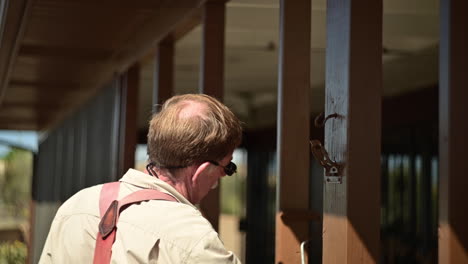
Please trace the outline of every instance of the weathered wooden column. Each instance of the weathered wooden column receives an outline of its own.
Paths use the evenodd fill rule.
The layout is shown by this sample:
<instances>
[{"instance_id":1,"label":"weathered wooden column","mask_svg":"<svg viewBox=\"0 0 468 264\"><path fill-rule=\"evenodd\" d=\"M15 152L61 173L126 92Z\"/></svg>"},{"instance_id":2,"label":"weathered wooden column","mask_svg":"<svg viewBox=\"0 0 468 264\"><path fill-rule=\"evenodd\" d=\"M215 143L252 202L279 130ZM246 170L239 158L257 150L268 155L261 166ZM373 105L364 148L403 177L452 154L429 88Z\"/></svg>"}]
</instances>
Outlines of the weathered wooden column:
<instances>
[{"instance_id":1,"label":"weathered wooden column","mask_svg":"<svg viewBox=\"0 0 468 264\"><path fill-rule=\"evenodd\" d=\"M329 119L325 126L325 147L331 159L345 166L342 172L342 183L327 182L334 179L325 176L324 187L323 250L323 263L379 263L380 231L380 180L381 122L382 57L382 1L350 0L328 0L327 5L326 91L326 105L325 116L336 113L339 117Z\"/></svg>"},{"instance_id":2,"label":"weathered wooden column","mask_svg":"<svg viewBox=\"0 0 468 264\"><path fill-rule=\"evenodd\" d=\"M467 14L468 4L466 0L445 0L440 2L440 44L439 67L439 172L440 181L439 202L439 263L468 263L468 214L466 208L466 186L468 186L468 164L465 159L468 155L468 124L467 120L468 110L466 103L468 96L468 77L467 73L468 65L468 34L467 30L468 24L468 18Z\"/></svg>"},{"instance_id":3,"label":"weathered wooden column","mask_svg":"<svg viewBox=\"0 0 468 264\"><path fill-rule=\"evenodd\" d=\"M154 74L153 95L153 113L156 113L158 109L158 105L162 104L168 99L172 96L174 88L174 48L175 42L172 34L170 34L158 43L157 53L155 57L155 70Z\"/></svg>"},{"instance_id":4,"label":"weathered wooden column","mask_svg":"<svg viewBox=\"0 0 468 264\"><path fill-rule=\"evenodd\" d=\"M137 124L138 96L140 72L140 68L139 64L135 64L128 69L128 70L121 78L121 87L120 120L119 147L117 178L118 179L130 168L134 168L135 156L135 152L137 140Z\"/></svg>"},{"instance_id":5,"label":"weathered wooden column","mask_svg":"<svg viewBox=\"0 0 468 264\"><path fill-rule=\"evenodd\" d=\"M222 101L224 96L224 65L225 19L225 0L212 0L206 2L203 11L203 22L202 48L200 66L200 80L199 89L200 93L211 95ZM220 187L210 191L210 193L203 200L200 205L202 211L205 216L210 222L215 230L218 230L219 215L220 211L219 199Z\"/></svg>"},{"instance_id":6,"label":"weathered wooden column","mask_svg":"<svg viewBox=\"0 0 468 264\"><path fill-rule=\"evenodd\" d=\"M311 0L280 0L280 37L279 60L278 97L278 134L277 138L278 172L276 231L276 246L275 263L300 263L301 259L300 250L300 243L308 239L308 223L306 216L309 206L309 161L310 154L309 141L310 119L310 45L311 23ZM303 219L290 221L287 214L295 214L304 215Z\"/></svg>"}]
</instances>

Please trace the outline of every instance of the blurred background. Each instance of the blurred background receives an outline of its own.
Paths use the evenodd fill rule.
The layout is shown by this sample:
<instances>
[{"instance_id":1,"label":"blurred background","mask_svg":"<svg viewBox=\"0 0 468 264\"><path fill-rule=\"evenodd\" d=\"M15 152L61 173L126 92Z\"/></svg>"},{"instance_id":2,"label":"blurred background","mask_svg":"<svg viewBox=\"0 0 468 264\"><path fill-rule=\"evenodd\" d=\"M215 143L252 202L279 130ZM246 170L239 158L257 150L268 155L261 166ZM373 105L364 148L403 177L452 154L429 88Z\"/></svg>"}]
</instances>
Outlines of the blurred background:
<instances>
[{"instance_id":1,"label":"blurred background","mask_svg":"<svg viewBox=\"0 0 468 264\"><path fill-rule=\"evenodd\" d=\"M191 9L188 29L176 38L174 45L173 93L198 93L202 44L199 4L169 3L162 1L138 1L134 3L78 0L68 1L48 0L22 1L0 1L4 18L0 63L2 85L0 107L0 234L0 264L4 258L25 261L28 251L30 263L37 261L51 220L59 204L81 188L118 178L119 148L122 111L122 81L116 79L135 62L140 66L137 73L136 118L126 122L135 122L136 142L134 161L136 169L143 169L146 164L146 141L147 125L152 113L157 51L151 34L164 35L158 26L171 17ZM381 263L437 263L438 186L438 100L439 2L435 0L383 0L383 61L381 213ZM276 163L276 138L278 87L279 0L231 0L226 2L224 101L245 124L244 141L233 157L238 169L237 175L223 179L220 190L220 237L246 263L274 263L275 222L277 178ZM310 113L313 118L325 109L326 0L312 1ZM311 158L310 183L310 209L322 213L323 169ZM321 223L311 223L310 263L321 262ZM17 42L9 42L9 31L16 20L6 12L20 3L27 21L17 18L22 30L21 38L13 38ZM11 43L16 43L16 55L6 63L2 60L11 49ZM313 128L310 137L323 139L323 131Z\"/></svg>"}]
</instances>

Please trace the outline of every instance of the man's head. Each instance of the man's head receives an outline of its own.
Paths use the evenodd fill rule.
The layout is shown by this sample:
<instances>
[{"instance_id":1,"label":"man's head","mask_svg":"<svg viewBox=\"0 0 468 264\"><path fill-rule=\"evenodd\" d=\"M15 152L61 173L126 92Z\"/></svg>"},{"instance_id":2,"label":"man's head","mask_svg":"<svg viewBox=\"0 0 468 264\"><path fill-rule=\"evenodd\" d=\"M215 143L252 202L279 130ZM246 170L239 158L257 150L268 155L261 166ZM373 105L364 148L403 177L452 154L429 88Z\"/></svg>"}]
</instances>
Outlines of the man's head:
<instances>
[{"instance_id":1,"label":"man's head","mask_svg":"<svg viewBox=\"0 0 468 264\"><path fill-rule=\"evenodd\" d=\"M150 122L148 137L148 153L150 161L154 163L156 167L164 169L172 169L183 168L194 165L199 165L208 161L212 161L219 162L224 159L240 144L242 132L241 124L237 117L224 105L214 98L207 95L199 94L186 94L172 97L164 103L159 113L155 114Z\"/></svg>"}]
</instances>

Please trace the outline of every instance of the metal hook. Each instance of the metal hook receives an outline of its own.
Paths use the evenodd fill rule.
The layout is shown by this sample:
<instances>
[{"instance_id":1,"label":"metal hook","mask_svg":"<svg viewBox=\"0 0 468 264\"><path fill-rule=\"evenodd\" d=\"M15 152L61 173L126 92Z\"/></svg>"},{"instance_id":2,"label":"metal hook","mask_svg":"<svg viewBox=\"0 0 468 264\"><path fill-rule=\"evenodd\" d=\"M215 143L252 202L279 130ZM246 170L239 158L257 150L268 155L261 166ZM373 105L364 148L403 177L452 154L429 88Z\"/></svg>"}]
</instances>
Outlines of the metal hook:
<instances>
[{"instance_id":1,"label":"metal hook","mask_svg":"<svg viewBox=\"0 0 468 264\"><path fill-rule=\"evenodd\" d=\"M301 264L305 264L306 263L305 252L306 251L305 246L308 242L309 244L309 240L307 240L303 241L300 245L301 259Z\"/></svg>"},{"instance_id":2,"label":"metal hook","mask_svg":"<svg viewBox=\"0 0 468 264\"><path fill-rule=\"evenodd\" d=\"M319 162L323 167L331 167L337 162L332 161L329 157L329 155L319 140L312 140L311 142L310 140L311 147L311 151L313 155Z\"/></svg>"},{"instance_id":3,"label":"metal hook","mask_svg":"<svg viewBox=\"0 0 468 264\"><path fill-rule=\"evenodd\" d=\"M342 181L343 172L344 164L331 160L328 153L319 140L310 140L311 147L311 151L314 157L317 159L321 166L325 168L325 177L327 182L334 183L341 183Z\"/></svg>"},{"instance_id":4,"label":"metal hook","mask_svg":"<svg viewBox=\"0 0 468 264\"><path fill-rule=\"evenodd\" d=\"M319 128L324 126L327 120L331 118L337 118L339 115L336 113L328 115L325 119L324 116L324 112L322 112L315 118L314 123L314 125Z\"/></svg>"}]
</instances>

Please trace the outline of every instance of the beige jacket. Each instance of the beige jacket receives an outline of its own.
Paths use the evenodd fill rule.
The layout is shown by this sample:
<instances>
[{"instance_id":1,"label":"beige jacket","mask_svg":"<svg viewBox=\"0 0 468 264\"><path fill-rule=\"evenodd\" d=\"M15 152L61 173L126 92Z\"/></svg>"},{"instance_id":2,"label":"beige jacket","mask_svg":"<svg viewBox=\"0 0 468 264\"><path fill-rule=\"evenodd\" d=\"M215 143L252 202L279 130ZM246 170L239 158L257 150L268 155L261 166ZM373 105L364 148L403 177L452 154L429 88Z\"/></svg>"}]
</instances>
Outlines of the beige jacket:
<instances>
[{"instance_id":1,"label":"beige jacket","mask_svg":"<svg viewBox=\"0 0 468 264\"><path fill-rule=\"evenodd\" d=\"M112 263L241 263L232 252L227 251L210 224L201 214L197 208L168 184L156 178L135 170L130 169L121 179L119 199L142 188L149 188L161 190L174 196L181 203L154 200L132 205L121 213L117 227L116 240L112 249ZM99 215L99 196L102 185L98 185L80 191L65 202L59 209L52 223L39 263L92 263L94 251L96 235L98 231Z\"/></svg>"}]
</instances>

